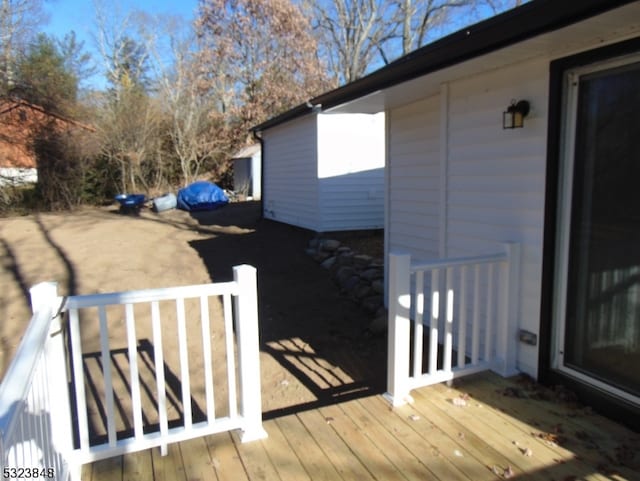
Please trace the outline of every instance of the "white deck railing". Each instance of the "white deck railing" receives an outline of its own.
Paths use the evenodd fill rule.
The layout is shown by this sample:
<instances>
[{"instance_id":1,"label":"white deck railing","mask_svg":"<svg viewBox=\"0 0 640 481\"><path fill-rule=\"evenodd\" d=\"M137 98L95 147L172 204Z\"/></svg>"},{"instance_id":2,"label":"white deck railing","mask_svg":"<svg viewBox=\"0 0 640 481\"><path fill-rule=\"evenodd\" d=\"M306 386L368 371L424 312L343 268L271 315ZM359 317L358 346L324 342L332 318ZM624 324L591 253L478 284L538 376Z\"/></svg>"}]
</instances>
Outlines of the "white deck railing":
<instances>
[{"instance_id":1,"label":"white deck railing","mask_svg":"<svg viewBox=\"0 0 640 481\"><path fill-rule=\"evenodd\" d=\"M60 302L55 293L55 284L44 283L31 288L31 295L34 314L0 386L0 479L45 479L66 480L70 478L69 447L72 440L66 380L63 339L57 310Z\"/></svg>"},{"instance_id":2,"label":"white deck railing","mask_svg":"<svg viewBox=\"0 0 640 481\"><path fill-rule=\"evenodd\" d=\"M520 246L512 243L504 245L504 251L496 254L465 258L446 259L423 263L412 263L409 254L389 254L388 391L386 396L393 405L400 405L409 400L412 389L453 379L457 377L491 369L505 376L516 373L516 340L519 287Z\"/></svg>"},{"instance_id":3,"label":"white deck railing","mask_svg":"<svg viewBox=\"0 0 640 481\"><path fill-rule=\"evenodd\" d=\"M81 464L158 446L165 455L168 444L219 432L240 429L243 442L266 437L262 424L256 281L256 269L247 265L234 267L234 280L230 282L171 288L69 297L63 300L56 295L55 284L42 284L34 288L34 317L19 351L0 389L0 452L4 467L34 467L53 468L57 479L68 479L69 471L76 477ZM210 314L212 297L221 299L223 318L223 353L214 351ZM123 322L127 348L115 351L124 351L128 365L127 373L115 361L111 329L117 322ZM144 322L153 340L147 358L140 357L137 331ZM214 365L223 362L227 397L220 403L218 387L214 381ZM163 316L166 312L177 325L176 339L163 338ZM195 344L202 355L200 379L196 379L189 358ZM99 344L99 353L95 354L99 371L89 369L87 356L92 356L84 344ZM97 320L97 338L83 339L83 322ZM177 393L166 389L170 382L164 375L174 367L179 372ZM201 391L203 419L194 419L194 390ZM67 338L64 342L57 311L59 305L68 316ZM186 302L198 304L199 315L187 317L185 307ZM104 423L107 434L97 439L94 432L97 423ZM158 414L156 426L149 426L147 408ZM120 430L123 419L131 420L132 429ZM170 414L176 415L176 408L182 411L177 423L170 420ZM176 356L165 348L172 342L176 347ZM177 366L167 366L168 360L177 358ZM220 416L220 404L225 404L225 412ZM152 387L148 377L150 372L154 378ZM109 316L120 313L115 321Z\"/></svg>"}]
</instances>

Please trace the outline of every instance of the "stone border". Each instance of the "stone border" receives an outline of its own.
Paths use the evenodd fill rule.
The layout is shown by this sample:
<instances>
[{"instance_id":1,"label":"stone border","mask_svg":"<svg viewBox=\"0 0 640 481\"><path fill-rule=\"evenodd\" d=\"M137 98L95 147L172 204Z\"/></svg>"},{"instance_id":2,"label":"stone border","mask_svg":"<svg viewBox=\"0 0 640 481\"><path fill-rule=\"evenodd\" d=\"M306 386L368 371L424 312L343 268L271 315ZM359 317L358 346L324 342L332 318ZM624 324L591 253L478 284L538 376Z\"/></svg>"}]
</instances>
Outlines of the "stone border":
<instances>
[{"instance_id":1,"label":"stone border","mask_svg":"<svg viewBox=\"0 0 640 481\"><path fill-rule=\"evenodd\" d=\"M387 320L387 311L384 306L384 263L382 259L354 252L351 248L334 239L325 239L317 237L310 241L306 253L328 271L340 289L341 293L349 297L363 308L368 313L375 317L367 329L373 334L381 334L386 332Z\"/></svg>"}]
</instances>

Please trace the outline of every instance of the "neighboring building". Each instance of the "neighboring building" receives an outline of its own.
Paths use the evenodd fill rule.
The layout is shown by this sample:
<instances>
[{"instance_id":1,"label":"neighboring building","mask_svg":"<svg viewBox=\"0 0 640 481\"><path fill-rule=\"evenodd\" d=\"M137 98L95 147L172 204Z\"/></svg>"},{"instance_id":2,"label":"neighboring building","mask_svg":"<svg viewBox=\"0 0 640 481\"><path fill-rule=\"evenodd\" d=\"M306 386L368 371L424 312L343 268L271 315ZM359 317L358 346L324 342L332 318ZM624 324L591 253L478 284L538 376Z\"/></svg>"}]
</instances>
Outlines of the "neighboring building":
<instances>
[{"instance_id":1,"label":"neighboring building","mask_svg":"<svg viewBox=\"0 0 640 481\"><path fill-rule=\"evenodd\" d=\"M16 184L37 182L37 168L35 155L31 148L32 137L36 130L44 125L52 125L63 131L78 128L92 131L93 129L72 120L50 112L39 106L20 99L5 98L0 100L0 186L9 183Z\"/></svg>"},{"instance_id":2,"label":"neighboring building","mask_svg":"<svg viewBox=\"0 0 640 481\"><path fill-rule=\"evenodd\" d=\"M386 252L405 251L422 260L492 253L504 242L519 242L522 249L520 274L514 332L528 331L530 345L510 338L517 347L517 369L547 383L563 383L590 398L592 403L640 425L640 226L640 58L640 1L588 0L578 2L534 1L434 42L353 83L309 101L333 112L386 112ZM528 100L530 108L522 129L503 129L503 114L513 101ZM283 116L291 126L309 122L310 112L302 106Z\"/></svg>"},{"instance_id":3,"label":"neighboring building","mask_svg":"<svg viewBox=\"0 0 640 481\"><path fill-rule=\"evenodd\" d=\"M261 196L261 150L259 144L253 144L242 149L233 156L234 186L232 190L246 199L255 200L260 200Z\"/></svg>"},{"instance_id":4,"label":"neighboring building","mask_svg":"<svg viewBox=\"0 0 640 481\"><path fill-rule=\"evenodd\" d=\"M384 160L385 156L384 137L384 114L343 114L317 113L312 109L291 121L281 118L263 123L253 129L262 140L263 186L262 196L264 217L320 232L383 228L384 221Z\"/></svg>"}]
</instances>

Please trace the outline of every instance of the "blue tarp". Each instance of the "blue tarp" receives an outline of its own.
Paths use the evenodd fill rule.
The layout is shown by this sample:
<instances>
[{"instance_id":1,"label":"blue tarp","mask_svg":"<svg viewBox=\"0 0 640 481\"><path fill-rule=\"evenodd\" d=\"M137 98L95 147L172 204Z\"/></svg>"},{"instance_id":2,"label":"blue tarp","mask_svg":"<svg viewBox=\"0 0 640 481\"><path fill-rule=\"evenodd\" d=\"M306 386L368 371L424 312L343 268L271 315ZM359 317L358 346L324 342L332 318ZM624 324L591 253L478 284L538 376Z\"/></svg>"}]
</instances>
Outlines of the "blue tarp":
<instances>
[{"instance_id":1,"label":"blue tarp","mask_svg":"<svg viewBox=\"0 0 640 481\"><path fill-rule=\"evenodd\" d=\"M191 211L213 210L226 205L229 201L221 188L214 184L206 181L197 181L190 185L179 190L177 198L177 207L182 210Z\"/></svg>"}]
</instances>

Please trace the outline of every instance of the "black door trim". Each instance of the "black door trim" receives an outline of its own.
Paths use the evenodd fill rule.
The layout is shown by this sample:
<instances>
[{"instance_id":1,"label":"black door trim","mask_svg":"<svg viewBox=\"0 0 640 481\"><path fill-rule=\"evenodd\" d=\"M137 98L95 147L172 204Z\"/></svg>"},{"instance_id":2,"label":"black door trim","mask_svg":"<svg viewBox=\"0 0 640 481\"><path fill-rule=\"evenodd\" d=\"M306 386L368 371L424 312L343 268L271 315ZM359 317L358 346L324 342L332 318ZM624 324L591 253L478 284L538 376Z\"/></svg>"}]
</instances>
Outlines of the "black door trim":
<instances>
[{"instance_id":1,"label":"black door trim","mask_svg":"<svg viewBox=\"0 0 640 481\"><path fill-rule=\"evenodd\" d=\"M580 382L570 376L551 369L551 356L553 333L553 308L554 278L556 255L556 229L558 206L558 186L560 171L562 119L564 73L568 70L640 51L640 37L603 47L553 61L550 66L549 102L548 109L547 163L546 174L541 299L540 340L538 363L539 381L549 385L563 384L575 392L582 400L603 413L626 424L636 430L640 431L640 408L606 392Z\"/></svg>"}]
</instances>

